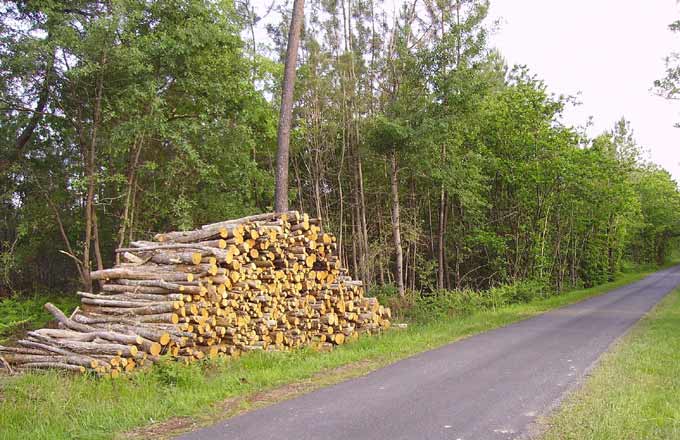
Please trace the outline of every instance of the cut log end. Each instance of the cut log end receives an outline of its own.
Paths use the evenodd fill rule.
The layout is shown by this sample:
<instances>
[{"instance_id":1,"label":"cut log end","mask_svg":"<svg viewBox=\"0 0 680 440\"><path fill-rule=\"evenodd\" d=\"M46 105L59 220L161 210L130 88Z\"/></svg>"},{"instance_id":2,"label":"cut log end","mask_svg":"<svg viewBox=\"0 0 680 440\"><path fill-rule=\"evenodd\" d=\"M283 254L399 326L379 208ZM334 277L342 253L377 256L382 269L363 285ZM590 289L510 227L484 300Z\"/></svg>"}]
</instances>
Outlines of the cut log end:
<instances>
[{"instance_id":1,"label":"cut log end","mask_svg":"<svg viewBox=\"0 0 680 440\"><path fill-rule=\"evenodd\" d=\"M323 231L319 220L292 211L284 214L260 214L242 219L203 226L198 230L173 232L155 235L156 242L140 241L130 243L131 248L121 248L125 262L113 268L91 272L93 279L108 280L102 287L103 294L80 292L82 307L69 318L50 303L44 307L59 321L60 329L42 329L31 332L15 351L0 346L0 356L19 369L59 367L74 371L86 370L114 378L157 362L163 353L185 363L222 356L237 357L241 352L283 350L309 345L322 351L353 341L361 334L373 334L389 327L390 309L380 305L375 298L365 298L361 281L352 280L337 254L337 240L333 235Z\"/></svg>"}]
</instances>

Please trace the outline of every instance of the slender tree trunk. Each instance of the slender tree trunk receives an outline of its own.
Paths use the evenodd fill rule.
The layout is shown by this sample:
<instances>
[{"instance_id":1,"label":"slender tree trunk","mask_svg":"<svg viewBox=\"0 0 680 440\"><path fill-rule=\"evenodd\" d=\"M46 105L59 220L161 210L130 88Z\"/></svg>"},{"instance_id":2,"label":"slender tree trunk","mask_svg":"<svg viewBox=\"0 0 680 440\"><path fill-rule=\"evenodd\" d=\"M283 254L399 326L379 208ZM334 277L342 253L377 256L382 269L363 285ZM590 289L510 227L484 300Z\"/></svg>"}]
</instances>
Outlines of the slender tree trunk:
<instances>
[{"instance_id":1,"label":"slender tree trunk","mask_svg":"<svg viewBox=\"0 0 680 440\"><path fill-rule=\"evenodd\" d=\"M128 228L128 242L134 241L134 227L135 215L137 196L138 191L137 190L137 178L135 177L133 184L132 198L130 206L129 221Z\"/></svg>"},{"instance_id":2,"label":"slender tree trunk","mask_svg":"<svg viewBox=\"0 0 680 440\"><path fill-rule=\"evenodd\" d=\"M127 187L125 203L119 226L117 248L123 247L125 240L126 230L130 224L131 207L133 200L133 193L136 187L136 172L142 147L142 140L140 136L136 137L131 150L130 161L127 180ZM120 264L120 253L116 253L116 264Z\"/></svg>"},{"instance_id":3,"label":"slender tree trunk","mask_svg":"<svg viewBox=\"0 0 680 440\"><path fill-rule=\"evenodd\" d=\"M445 285L445 271L446 257L445 253L446 209L446 194L443 182L440 187L439 208L438 240L438 268L437 289L444 289ZM441 154L442 166L444 162L446 154L446 149L445 145L442 145L441 150Z\"/></svg>"},{"instance_id":4,"label":"slender tree trunk","mask_svg":"<svg viewBox=\"0 0 680 440\"><path fill-rule=\"evenodd\" d=\"M383 229L381 209L378 209L377 217L378 225L378 239L382 248L383 238L382 240L383 234ZM379 280L380 284L383 285L385 284L385 279L383 265L383 258L381 254L379 261L378 260Z\"/></svg>"},{"instance_id":5,"label":"slender tree trunk","mask_svg":"<svg viewBox=\"0 0 680 440\"><path fill-rule=\"evenodd\" d=\"M299 168L297 160L293 160L293 165L295 173L295 176L297 184L298 193L297 198L300 212L304 212L303 193L302 185L300 175ZM318 213L316 217L321 217ZM318 205L317 210L318 212Z\"/></svg>"},{"instance_id":6,"label":"slender tree trunk","mask_svg":"<svg viewBox=\"0 0 680 440\"><path fill-rule=\"evenodd\" d=\"M369 112L372 116L374 112L374 89L376 74L375 62L376 58L376 41L375 18L375 9L374 0L370 0L370 8L371 30L371 51L370 64L369 85L368 89L369 93Z\"/></svg>"},{"instance_id":7,"label":"slender tree trunk","mask_svg":"<svg viewBox=\"0 0 680 440\"><path fill-rule=\"evenodd\" d=\"M461 285L461 281L462 281L461 277L460 268L460 246L458 242L456 242L455 247L455 267L454 280L455 282L454 284L458 289ZM451 285L448 283L447 288Z\"/></svg>"},{"instance_id":8,"label":"slender tree trunk","mask_svg":"<svg viewBox=\"0 0 680 440\"><path fill-rule=\"evenodd\" d=\"M351 0L347 1L347 39L350 61L350 78L352 90L350 94L349 110L350 114L350 123L353 129L353 141L357 186L357 212L359 219L359 228L360 245L363 282L369 285L372 283L372 275L369 260L369 253L365 197L363 177L363 171L361 153L359 149L360 141L360 133L357 115L357 96L356 91L358 86L353 49L351 16L353 16Z\"/></svg>"},{"instance_id":9,"label":"slender tree trunk","mask_svg":"<svg viewBox=\"0 0 680 440\"><path fill-rule=\"evenodd\" d=\"M87 194L85 204L85 239L83 245L83 254L82 261L86 278L83 288L87 291L91 291L92 285L90 275L91 268L90 251L93 239L93 232L96 239L98 232L94 230L97 228L95 216L96 215L94 201L96 170L96 149L98 129L101 118L101 104L103 92L103 73L100 72L97 80L91 133L89 144L85 149L85 172L87 179ZM100 68L103 69L106 62L106 56L104 53ZM98 246L98 240L95 240L95 246ZM95 253L99 254L99 249L95 249Z\"/></svg>"},{"instance_id":10,"label":"slender tree trunk","mask_svg":"<svg viewBox=\"0 0 680 440\"><path fill-rule=\"evenodd\" d=\"M302 24L304 20L304 0L294 0L292 18L288 37L287 52L285 61L284 76L282 84L282 93L277 142L276 184L275 193L275 212L283 212L288 210L288 172L290 137L292 121L293 97L297 56Z\"/></svg>"},{"instance_id":11,"label":"slender tree trunk","mask_svg":"<svg viewBox=\"0 0 680 440\"><path fill-rule=\"evenodd\" d=\"M450 269L448 266L448 259L446 255L446 228L449 223L449 206L453 210L452 205L449 200L448 192L445 192L443 226L444 224L444 244L443 242L444 250L444 258L443 262L444 276L444 282L443 289L451 289L450 273Z\"/></svg>"},{"instance_id":12,"label":"slender tree trunk","mask_svg":"<svg viewBox=\"0 0 680 440\"><path fill-rule=\"evenodd\" d=\"M68 252L61 251L74 260L78 272L82 283L84 285L88 282L89 276L84 271L84 266L81 260L77 258L72 247L61 217L59 211L50 198L47 192L43 190L44 195L47 203L53 212L59 229L60 234Z\"/></svg>"},{"instance_id":13,"label":"slender tree trunk","mask_svg":"<svg viewBox=\"0 0 680 440\"><path fill-rule=\"evenodd\" d=\"M396 257L395 277L400 297L405 294L403 274L403 252L401 244L400 218L399 199L398 176L398 165L396 152L393 152L391 156L391 182L393 237Z\"/></svg>"},{"instance_id":14,"label":"slender tree trunk","mask_svg":"<svg viewBox=\"0 0 680 440\"><path fill-rule=\"evenodd\" d=\"M95 254L95 258L97 263L97 270L104 270L103 260L101 252L101 246L99 236L98 219L96 211L93 206L92 216L93 228L93 237L94 241L93 245ZM99 280L100 287L104 285L104 280Z\"/></svg>"},{"instance_id":15,"label":"slender tree trunk","mask_svg":"<svg viewBox=\"0 0 680 440\"><path fill-rule=\"evenodd\" d=\"M352 216L353 239L352 240L352 261L353 273L357 273L358 271L359 265L357 259L357 242L355 233L354 216Z\"/></svg>"},{"instance_id":16,"label":"slender tree trunk","mask_svg":"<svg viewBox=\"0 0 680 440\"><path fill-rule=\"evenodd\" d=\"M363 182L363 174L360 154L358 148L358 137L354 145L354 157L355 161L354 165L356 170L355 181L356 188L355 193L356 216L358 220L357 225L357 236L359 241L359 245L361 272L362 280L369 285L372 281L369 258L368 240L366 216L366 209Z\"/></svg>"},{"instance_id":17,"label":"slender tree trunk","mask_svg":"<svg viewBox=\"0 0 680 440\"><path fill-rule=\"evenodd\" d=\"M416 272L417 256L417 242L413 242L412 263L412 268L411 283L412 281L411 288L412 290L416 290L416 276L417 270Z\"/></svg>"},{"instance_id":18,"label":"slender tree trunk","mask_svg":"<svg viewBox=\"0 0 680 440\"><path fill-rule=\"evenodd\" d=\"M343 181L342 179L344 167L345 153L345 147L344 130L343 133L343 137L341 145L341 151L337 179L338 184L339 210L339 225L338 247L339 259L343 262L344 247L343 249L344 226L344 204Z\"/></svg>"},{"instance_id":19,"label":"slender tree trunk","mask_svg":"<svg viewBox=\"0 0 680 440\"><path fill-rule=\"evenodd\" d=\"M577 275L576 270L577 246L577 235L573 233L574 220L572 215L571 222L571 230L573 249L572 253L571 270L570 272L571 276L571 287L576 286Z\"/></svg>"},{"instance_id":20,"label":"slender tree trunk","mask_svg":"<svg viewBox=\"0 0 680 440\"><path fill-rule=\"evenodd\" d=\"M18 137L15 144L16 152L15 158L18 159L22 150L29 141L43 116L49 97L49 90L52 73L54 58L54 54L52 54L45 68L45 74L42 86L36 107L27 125L22 131Z\"/></svg>"},{"instance_id":21,"label":"slender tree trunk","mask_svg":"<svg viewBox=\"0 0 680 440\"><path fill-rule=\"evenodd\" d=\"M607 233L608 253L608 270L609 272L608 277L609 281L613 281L616 271L617 267L616 256L616 250L614 246L614 240L612 237L615 229L613 224L614 222L614 217L611 212L608 219Z\"/></svg>"},{"instance_id":22,"label":"slender tree trunk","mask_svg":"<svg viewBox=\"0 0 680 440\"><path fill-rule=\"evenodd\" d=\"M321 159L319 153L320 145L316 144L318 145L314 145L315 156L314 163L310 169L314 169L313 176L312 176L314 184L314 198L316 213L317 218L322 218L321 205L321 186L320 182L321 166Z\"/></svg>"},{"instance_id":23,"label":"slender tree trunk","mask_svg":"<svg viewBox=\"0 0 680 440\"><path fill-rule=\"evenodd\" d=\"M418 236L416 236L409 242L409 272L407 276L410 282L405 284L412 290L415 290L416 278L416 257L418 240ZM411 217L410 224L413 225L419 225L418 216L420 211L417 200L417 188L414 176L410 176L410 190L409 201L410 205L409 208Z\"/></svg>"},{"instance_id":24,"label":"slender tree trunk","mask_svg":"<svg viewBox=\"0 0 680 440\"><path fill-rule=\"evenodd\" d=\"M411 257L411 247L407 240L405 243L403 243L402 249L405 249L403 257L402 256L403 262L402 270L403 276L403 283L405 288L410 285L410 273L411 269L410 265Z\"/></svg>"},{"instance_id":25,"label":"slender tree trunk","mask_svg":"<svg viewBox=\"0 0 680 440\"><path fill-rule=\"evenodd\" d=\"M256 22L255 20L256 16L254 7L249 0L246 4L246 8L248 9L249 19L249 27L251 35L252 47L252 56L251 77L251 81L254 86L255 84L256 75L257 67L257 42L255 34L255 26Z\"/></svg>"},{"instance_id":26,"label":"slender tree trunk","mask_svg":"<svg viewBox=\"0 0 680 440\"><path fill-rule=\"evenodd\" d=\"M438 235L437 233L438 243L437 249L438 251L438 273L437 288L442 290L445 286L446 257L445 250L446 215L446 194L442 185L440 191L439 214Z\"/></svg>"},{"instance_id":27,"label":"slender tree trunk","mask_svg":"<svg viewBox=\"0 0 680 440\"><path fill-rule=\"evenodd\" d=\"M430 255L429 253L430 258L434 259L435 251L435 239L433 225L432 208L431 197L429 191L427 197L428 203L428 214L429 234L430 238L429 241Z\"/></svg>"}]
</instances>

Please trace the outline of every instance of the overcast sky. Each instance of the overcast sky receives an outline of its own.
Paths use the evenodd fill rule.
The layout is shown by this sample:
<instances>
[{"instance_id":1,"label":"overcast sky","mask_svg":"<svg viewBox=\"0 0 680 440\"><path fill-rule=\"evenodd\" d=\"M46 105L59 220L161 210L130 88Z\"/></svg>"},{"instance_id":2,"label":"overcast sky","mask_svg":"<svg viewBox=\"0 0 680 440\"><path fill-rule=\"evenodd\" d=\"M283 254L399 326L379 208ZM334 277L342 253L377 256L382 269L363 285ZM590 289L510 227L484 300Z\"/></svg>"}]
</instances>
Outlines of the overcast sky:
<instances>
[{"instance_id":1,"label":"overcast sky","mask_svg":"<svg viewBox=\"0 0 680 440\"><path fill-rule=\"evenodd\" d=\"M500 27L491 38L492 45L499 48L509 64L525 64L547 84L552 92L575 95L580 92L581 105L565 113L565 122L577 126L585 126L589 116L593 117L593 125L587 132L592 136L611 128L622 115L630 121L638 143L649 151L652 160L670 171L680 183L680 129L672 127L675 122L680 122L680 101L670 102L654 95L650 90L654 80L663 77L664 59L672 50L680 52L680 37L668 31L668 25L680 17L680 8L675 0L574 0L566 1L544 0L491 0L490 19L501 19Z\"/></svg>"}]
</instances>

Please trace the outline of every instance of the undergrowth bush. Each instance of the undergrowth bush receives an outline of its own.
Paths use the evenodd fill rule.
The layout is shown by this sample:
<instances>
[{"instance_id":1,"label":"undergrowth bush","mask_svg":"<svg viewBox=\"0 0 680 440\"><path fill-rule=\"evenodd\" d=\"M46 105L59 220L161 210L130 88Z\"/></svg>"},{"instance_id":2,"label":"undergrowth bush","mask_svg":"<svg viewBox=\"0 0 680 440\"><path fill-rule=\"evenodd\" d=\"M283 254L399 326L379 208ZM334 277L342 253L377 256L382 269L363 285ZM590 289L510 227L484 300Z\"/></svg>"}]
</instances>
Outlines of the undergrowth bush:
<instances>
[{"instance_id":1,"label":"undergrowth bush","mask_svg":"<svg viewBox=\"0 0 680 440\"><path fill-rule=\"evenodd\" d=\"M67 315L71 313L79 303L79 299L75 295L53 294L34 294L32 295L20 294L0 300L0 341L9 337L16 332L23 329L29 329L38 328L43 326L53 318L43 307L46 302L51 302L61 309Z\"/></svg>"},{"instance_id":2,"label":"undergrowth bush","mask_svg":"<svg viewBox=\"0 0 680 440\"><path fill-rule=\"evenodd\" d=\"M398 297L398 290L396 286L392 284L387 284L383 285L377 285L370 288L369 296L376 297L381 304L386 304L390 301Z\"/></svg>"},{"instance_id":3,"label":"undergrowth bush","mask_svg":"<svg viewBox=\"0 0 680 440\"><path fill-rule=\"evenodd\" d=\"M156 363L151 371L151 373L158 381L160 383L167 386L186 387L192 383L192 379L196 376L196 371L199 365L193 365L189 366L179 362L175 362L169 359L164 359L160 362Z\"/></svg>"},{"instance_id":4,"label":"undergrowth bush","mask_svg":"<svg viewBox=\"0 0 680 440\"><path fill-rule=\"evenodd\" d=\"M409 291L402 298L392 286L384 286L372 289L370 294L379 298L382 303L391 307L394 315L397 319L403 319L421 322L433 321L458 316L465 316L481 310L488 310L513 304L525 303L549 296L552 291L541 281L527 280L507 285L503 285L482 291L477 291L469 289L451 290L438 290L428 293Z\"/></svg>"}]
</instances>

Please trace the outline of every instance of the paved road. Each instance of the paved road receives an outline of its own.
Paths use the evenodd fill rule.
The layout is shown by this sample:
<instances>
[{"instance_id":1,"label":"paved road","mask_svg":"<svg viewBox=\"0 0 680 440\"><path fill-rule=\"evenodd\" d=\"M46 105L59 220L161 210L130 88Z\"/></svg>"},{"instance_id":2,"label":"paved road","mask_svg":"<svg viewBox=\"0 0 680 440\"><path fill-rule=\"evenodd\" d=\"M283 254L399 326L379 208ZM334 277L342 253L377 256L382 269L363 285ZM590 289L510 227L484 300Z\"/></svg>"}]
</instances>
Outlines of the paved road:
<instances>
[{"instance_id":1,"label":"paved road","mask_svg":"<svg viewBox=\"0 0 680 440\"><path fill-rule=\"evenodd\" d=\"M478 335L401 361L359 378L354 379L230 419L211 427L185 435L180 438L197 440L220 439L238 440L293 439L328 440L391 439L457 439L466 440L515 438L526 434L532 421L555 405L569 388L575 386L603 352L632 325L680 282L680 266L656 273L636 283L614 290L609 293L514 324Z\"/></svg>"}]
</instances>

